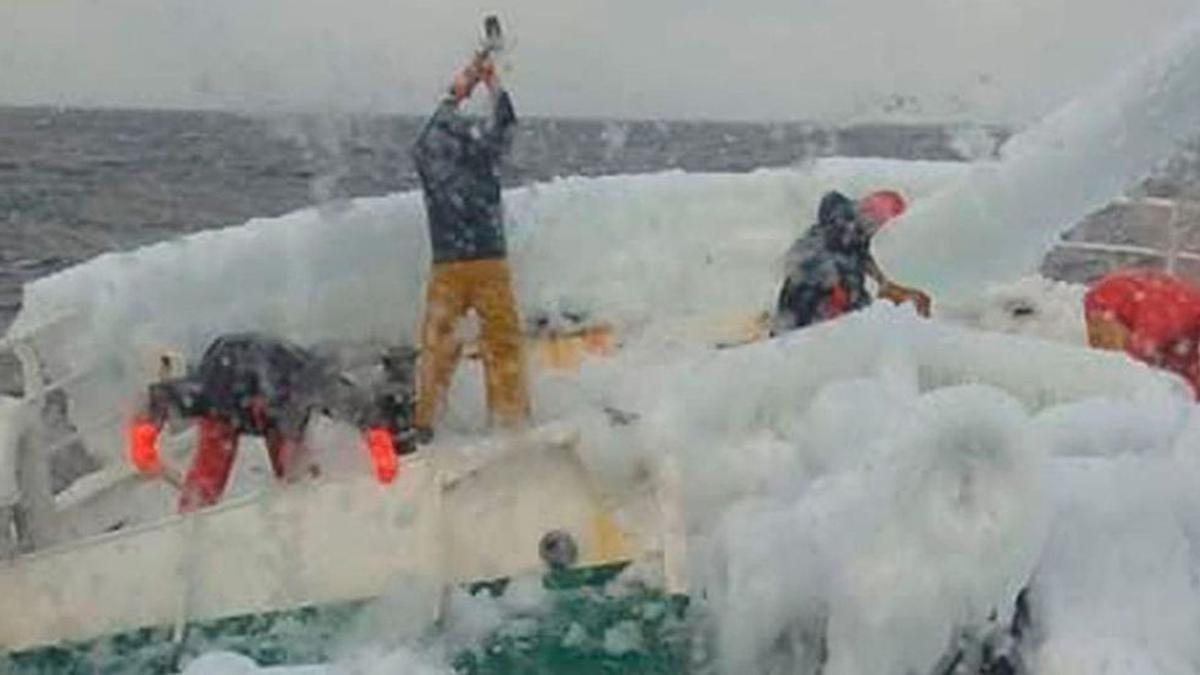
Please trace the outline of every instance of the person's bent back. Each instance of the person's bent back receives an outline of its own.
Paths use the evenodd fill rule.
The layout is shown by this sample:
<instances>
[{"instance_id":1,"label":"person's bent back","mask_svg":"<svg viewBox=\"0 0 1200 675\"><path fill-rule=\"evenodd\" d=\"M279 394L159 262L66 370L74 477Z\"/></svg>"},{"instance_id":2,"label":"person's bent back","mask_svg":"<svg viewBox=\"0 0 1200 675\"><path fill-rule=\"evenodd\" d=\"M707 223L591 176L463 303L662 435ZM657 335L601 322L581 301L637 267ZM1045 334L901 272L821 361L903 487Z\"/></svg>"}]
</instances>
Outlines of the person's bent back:
<instances>
[{"instance_id":1,"label":"person's bent back","mask_svg":"<svg viewBox=\"0 0 1200 675\"><path fill-rule=\"evenodd\" d=\"M130 460L140 472L151 475L165 473L157 442L159 431L169 419L177 417L198 421L197 448L190 468L182 479L179 510L185 512L216 504L224 493L232 471L241 434L263 437L273 472L279 480L293 480L307 467L305 433L312 416L318 412L361 429L379 482L391 483L398 470L396 437L402 435L401 417L390 399L390 380L364 387L353 382L329 360L278 337L255 333L221 335L205 350L197 366L184 377L162 380L149 385L146 406L137 416L130 431Z\"/></svg>"}]
</instances>

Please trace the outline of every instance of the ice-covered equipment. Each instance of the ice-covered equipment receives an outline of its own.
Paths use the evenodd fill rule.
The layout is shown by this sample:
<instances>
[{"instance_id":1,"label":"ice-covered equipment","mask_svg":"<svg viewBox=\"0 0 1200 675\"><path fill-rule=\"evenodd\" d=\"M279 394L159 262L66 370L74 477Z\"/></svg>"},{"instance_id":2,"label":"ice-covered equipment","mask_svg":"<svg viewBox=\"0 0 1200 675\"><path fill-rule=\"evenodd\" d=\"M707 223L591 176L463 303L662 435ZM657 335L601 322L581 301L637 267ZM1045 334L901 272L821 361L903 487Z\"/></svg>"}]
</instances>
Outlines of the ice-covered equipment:
<instances>
[{"instance_id":1,"label":"ice-covered equipment","mask_svg":"<svg viewBox=\"0 0 1200 675\"><path fill-rule=\"evenodd\" d=\"M108 462L121 457L125 429L113 419L129 412L129 402L147 382L146 354L171 349L193 359L218 335L233 331L261 331L283 335L302 344L330 340L412 341L416 334L428 264L425 218L419 193L411 192L387 197L358 199L335 215L311 209L100 257L26 285L21 310L9 331L9 339L29 345L39 362L32 375L68 393L73 421L84 432L89 450ZM615 326L625 341L636 331L693 317L740 316L771 306L783 250L809 223L821 194L832 187L862 193L886 184L919 200L966 170L962 164L871 160L827 160L806 167L739 174L663 174L565 179L508 191L505 197L518 295L524 317L543 311L571 310L598 317Z\"/></svg>"},{"instance_id":2,"label":"ice-covered equipment","mask_svg":"<svg viewBox=\"0 0 1200 675\"><path fill-rule=\"evenodd\" d=\"M1108 82L1085 93L1007 142L998 165L979 165L947 191L930 200L916 201L912 209L874 239L873 248L882 267L898 280L928 290L938 301L974 296L993 283L1012 280L1034 272L1061 232L1118 197L1200 130L1200 14L1146 58L1124 70Z\"/></svg>"}]
</instances>

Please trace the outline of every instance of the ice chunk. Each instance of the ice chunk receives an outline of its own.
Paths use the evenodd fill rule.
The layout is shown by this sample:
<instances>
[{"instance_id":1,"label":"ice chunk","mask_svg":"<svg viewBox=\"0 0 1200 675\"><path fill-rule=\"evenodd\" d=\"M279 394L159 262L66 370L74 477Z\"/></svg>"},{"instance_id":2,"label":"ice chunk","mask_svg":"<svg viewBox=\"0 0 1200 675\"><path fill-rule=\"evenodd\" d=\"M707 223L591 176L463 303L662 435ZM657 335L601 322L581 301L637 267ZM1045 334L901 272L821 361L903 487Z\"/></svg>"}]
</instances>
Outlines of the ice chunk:
<instances>
[{"instance_id":1,"label":"ice chunk","mask_svg":"<svg viewBox=\"0 0 1200 675\"><path fill-rule=\"evenodd\" d=\"M989 331L1040 337L1076 345L1086 345L1086 330L1083 312L1083 298L1086 288L1081 285L1060 282L1036 276L1030 276L1008 283L998 284L962 302L939 302L937 306L937 318L969 325Z\"/></svg>"},{"instance_id":2,"label":"ice chunk","mask_svg":"<svg viewBox=\"0 0 1200 675\"><path fill-rule=\"evenodd\" d=\"M615 656L622 656L632 652L636 652L644 649L644 640L640 624L634 621L627 620L619 623L607 629L604 636L603 648L606 653Z\"/></svg>"},{"instance_id":3,"label":"ice chunk","mask_svg":"<svg viewBox=\"0 0 1200 675\"><path fill-rule=\"evenodd\" d=\"M754 499L728 511L716 533L706 590L716 612L721 660L725 672L762 672L786 663L790 672L807 672L824 643L829 650L825 673L904 673L926 671L942 654L954 629L985 623L992 610L1005 613L1032 570L1044 530L1043 446L1017 401L993 389L973 386L935 391L907 406L871 412L887 420L854 470L816 482L795 501Z\"/></svg>"},{"instance_id":4,"label":"ice chunk","mask_svg":"<svg viewBox=\"0 0 1200 675\"><path fill-rule=\"evenodd\" d=\"M898 280L921 287L943 300L971 296L991 284L1033 273L1061 232L1130 188L1200 128L1200 117L1195 114L1196 101L1200 99L1200 18L1196 17L1145 59L1073 101L1014 138L1004 147L1003 160L996 166L978 165L952 188L930 200L916 202L910 211L877 235L873 248L882 267Z\"/></svg>"},{"instance_id":5,"label":"ice chunk","mask_svg":"<svg viewBox=\"0 0 1200 675\"><path fill-rule=\"evenodd\" d=\"M201 656L192 661L183 671L183 675L251 675L261 672L255 662L251 659L242 655L226 652L212 652Z\"/></svg>"},{"instance_id":6,"label":"ice chunk","mask_svg":"<svg viewBox=\"0 0 1200 675\"><path fill-rule=\"evenodd\" d=\"M1157 455L1146 461L1128 455L1110 459L1099 458L1056 460L1053 477L1056 518L1034 581L1032 605L1046 640L1037 653L1038 672L1058 673L1110 672L1159 674L1193 672L1200 655L1195 636L1200 627L1200 589L1195 582L1200 572L1200 482L1197 473Z\"/></svg>"},{"instance_id":7,"label":"ice chunk","mask_svg":"<svg viewBox=\"0 0 1200 675\"><path fill-rule=\"evenodd\" d=\"M116 424L95 431L96 425L130 411L132 400L146 380L147 353L179 351L192 363L211 340L224 332L254 330L276 333L305 344L328 340L414 341L429 263L425 217L419 192L360 199L335 213L310 209L98 258L26 285L22 309L9 332L30 336L49 380L65 381L75 425L90 430L86 439L91 454L111 460L120 456L123 432ZM567 309L619 326L625 339L640 326L666 324L686 316L740 316L771 305L779 276L778 263L789 242L809 224L822 191L837 187L854 193L885 184L921 198L964 170L962 164L871 160L830 160L799 168L739 174L664 174L565 179L506 192L512 263L523 315Z\"/></svg>"}]
</instances>

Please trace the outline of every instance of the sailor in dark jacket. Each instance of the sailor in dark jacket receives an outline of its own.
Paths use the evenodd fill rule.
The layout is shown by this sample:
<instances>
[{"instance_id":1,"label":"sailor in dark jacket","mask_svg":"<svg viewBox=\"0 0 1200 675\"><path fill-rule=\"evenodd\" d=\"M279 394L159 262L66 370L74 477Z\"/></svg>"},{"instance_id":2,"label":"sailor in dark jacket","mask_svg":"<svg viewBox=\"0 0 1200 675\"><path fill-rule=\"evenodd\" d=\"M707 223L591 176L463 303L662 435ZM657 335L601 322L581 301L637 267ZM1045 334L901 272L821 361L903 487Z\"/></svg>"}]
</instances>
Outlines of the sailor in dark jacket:
<instances>
[{"instance_id":1,"label":"sailor in dark jacket","mask_svg":"<svg viewBox=\"0 0 1200 675\"><path fill-rule=\"evenodd\" d=\"M190 468L182 482L179 509L185 512L217 503L227 484L236 454L239 435L260 435L265 440L274 474L281 480L293 478L299 468L306 428L314 412L355 425L362 430L377 478L386 484L397 475L396 442L406 433L408 404L403 400L395 400L395 378L407 376L396 369L397 354L384 354L381 382L361 384L350 379L332 359L273 336L249 333L221 336L206 349L197 367L181 378L167 379L150 385L147 410L136 420L131 433L131 461L143 473L159 473L163 471L157 447L158 430L172 417L199 420L198 446Z\"/></svg>"},{"instance_id":2,"label":"sailor in dark jacket","mask_svg":"<svg viewBox=\"0 0 1200 675\"><path fill-rule=\"evenodd\" d=\"M485 369L488 410L493 420L511 429L524 423L530 413L520 326L507 256L498 166L511 146L516 117L509 94L500 85L491 59L481 52L455 78L448 93L424 127L412 151L424 193L433 263L428 285L417 380L418 397L415 418L418 440L430 439L461 351L456 331L458 323L471 309L477 313L482 325L482 355ZM460 113L460 105L482 81L491 104L490 119L474 120Z\"/></svg>"},{"instance_id":3,"label":"sailor in dark jacket","mask_svg":"<svg viewBox=\"0 0 1200 675\"><path fill-rule=\"evenodd\" d=\"M872 298L866 286L866 278L870 277L879 284L879 295L895 302L913 301L922 315L929 315L929 297L922 292L895 284L885 277L870 252L870 239L881 224L862 216L854 202L835 190L824 195L819 205L817 221L788 251L786 262L786 276L778 298L772 333L776 335L824 321L861 309L871 304Z\"/></svg>"},{"instance_id":4,"label":"sailor in dark jacket","mask_svg":"<svg viewBox=\"0 0 1200 675\"><path fill-rule=\"evenodd\" d=\"M516 117L509 94L497 86L490 94L493 99L493 111L490 119L485 121L470 118L458 112L461 99L452 92L443 99L423 129L413 149L413 155L424 193L434 263L506 258L507 253L501 199L501 187L496 167L510 150Z\"/></svg>"}]
</instances>

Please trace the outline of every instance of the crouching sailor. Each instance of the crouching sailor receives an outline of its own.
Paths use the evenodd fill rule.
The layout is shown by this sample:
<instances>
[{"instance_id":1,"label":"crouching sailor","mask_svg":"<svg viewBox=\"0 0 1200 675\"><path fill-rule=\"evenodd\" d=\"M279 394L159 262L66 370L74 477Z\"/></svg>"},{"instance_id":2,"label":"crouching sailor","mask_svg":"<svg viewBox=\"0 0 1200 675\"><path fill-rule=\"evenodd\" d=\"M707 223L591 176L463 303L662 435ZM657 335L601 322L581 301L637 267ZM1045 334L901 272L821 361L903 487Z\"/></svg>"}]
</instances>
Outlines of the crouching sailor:
<instances>
[{"instance_id":1,"label":"crouching sailor","mask_svg":"<svg viewBox=\"0 0 1200 675\"><path fill-rule=\"evenodd\" d=\"M330 360L279 338L251 333L221 336L206 349L197 367L181 378L164 380L150 385L147 405L130 427L129 459L142 474L170 476L160 457L158 438L162 426L173 417L199 421L198 442L190 468L180 483L179 511L186 512L218 503L225 489L236 457L239 437L246 433L264 438L274 476L282 481L296 480L307 468L303 437L314 412L355 425L361 430L378 482L391 483L398 473L398 440L407 430L412 397L395 389L396 380L408 381L407 369L397 362L412 363L393 354L384 358L384 384L370 387L357 385Z\"/></svg>"},{"instance_id":2,"label":"crouching sailor","mask_svg":"<svg viewBox=\"0 0 1200 675\"><path fill-rule=\"evenodd\" d=\"M879 285L878 296L896 303L913 302L921 316L929 316L931 300L924 292L896 284L883 274L870 252L870 240L879 228L905 210L905 202L899 194L891 191L880 191L870 195L857 204L839 192L828 192L820 201L817 220L802 237L795 242L787 253L787 273L778 297L772 332L777 335L829 320L866 307L873 302L864 281L869 277Z\"/></svg>"}]
</instances>

